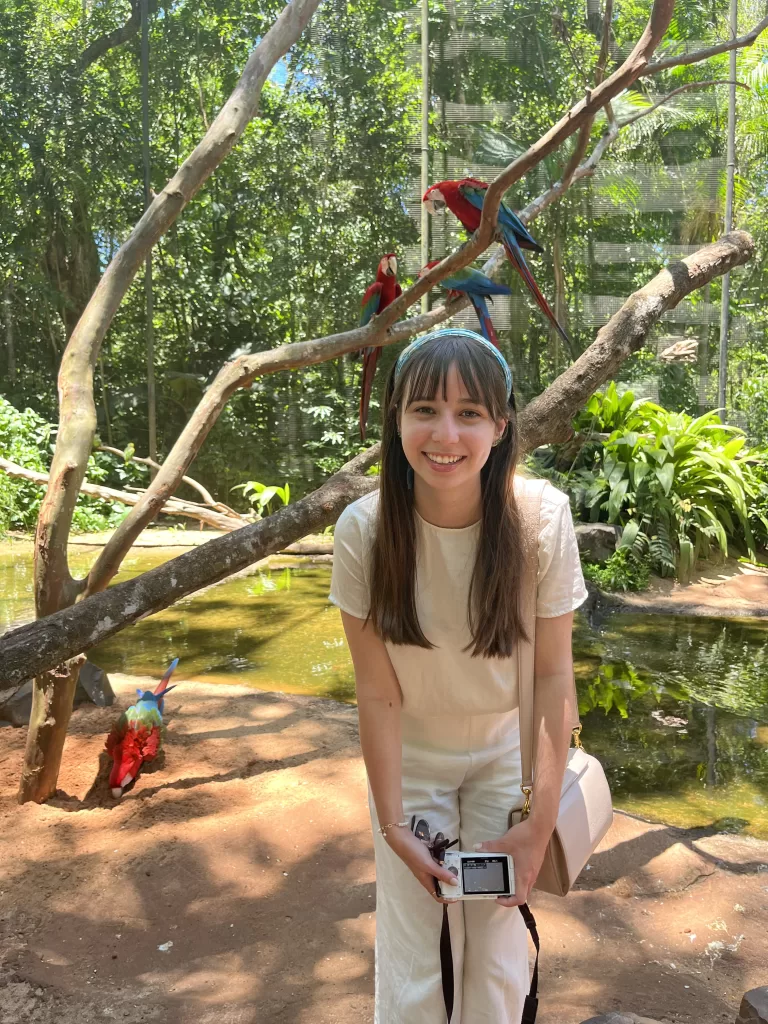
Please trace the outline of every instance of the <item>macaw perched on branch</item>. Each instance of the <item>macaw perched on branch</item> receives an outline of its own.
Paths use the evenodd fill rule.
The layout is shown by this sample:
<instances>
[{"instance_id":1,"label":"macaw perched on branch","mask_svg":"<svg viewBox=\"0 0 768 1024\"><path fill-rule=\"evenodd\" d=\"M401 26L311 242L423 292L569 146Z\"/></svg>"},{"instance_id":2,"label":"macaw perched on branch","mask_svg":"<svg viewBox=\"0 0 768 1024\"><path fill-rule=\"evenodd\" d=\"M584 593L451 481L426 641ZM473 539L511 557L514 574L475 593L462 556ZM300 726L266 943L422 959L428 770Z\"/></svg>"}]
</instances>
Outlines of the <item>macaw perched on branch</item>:
<instances>
[{"instance_id":1,"label":"macaw perched on branch","mask_svg":"<svg viewBox=\"0 0 768 1024\"><path fill-rule=\"evenodd\" d=\"M469 266L456 271L439 282L439 287L451 293L466 295L472 304L479 322L481 332L485 338L499 348L498 340L485 299L497 295L510 295L511 289L507 286L493 281L480 271ZM427 264L420 272L420 277L439 263L438 259Z\"/></svg>"},{"instance_id":2,"label":"macaw perched on branch","mask_svg":"<svg viewBox=\"0 0 768 1024\"><path fill-rule=\"evenodd\" d=\"M364 293L361 304L360 326L366 325L373 316L380 313L402 293L402 288L397 282L397 257L391 253L384 256L379 263L375 282ZM380 347L373 346L363 349L363 360L359 420L361 440L365 440L368 411L374 376L380 353Z\"/></svg>"},{"instance_id":3,"label":"macaw perched on branch","mask_svg":"<svg viewBox=\"0 0 768 1024\"><path fill-rule=\"evenodd\" d=\"M105 747L113 761L109 782L113 797L119 798L124 790L137 776L143 764L154 759L160 749L164 696L175 687L166 685L178 663L178 658L173 660L154 692L138 690L139 700L122 714L105 741Z\"/></svg>"},{"instance_id":4,"label":"macaw perched on branch","mask_svg":"<svg viewBox=\"0 0 768 1024\"><path fill-rule=\"evenodd\" d=\"M541 253L543 249L533 238L515 212L503 202L499 206L497 224L507 256L523 280L541 310L566 343L570 346L570 340L566 332L559 323L533 277L522 253L522 248ZM480 224L487 183L471 178L466 178L459 181L444 181L431 186L424 194L423 201L429 212L433 214L444 212L446 207L455 215L465 229L470 232L476 231Z\"/></svg>"}]
</instances>

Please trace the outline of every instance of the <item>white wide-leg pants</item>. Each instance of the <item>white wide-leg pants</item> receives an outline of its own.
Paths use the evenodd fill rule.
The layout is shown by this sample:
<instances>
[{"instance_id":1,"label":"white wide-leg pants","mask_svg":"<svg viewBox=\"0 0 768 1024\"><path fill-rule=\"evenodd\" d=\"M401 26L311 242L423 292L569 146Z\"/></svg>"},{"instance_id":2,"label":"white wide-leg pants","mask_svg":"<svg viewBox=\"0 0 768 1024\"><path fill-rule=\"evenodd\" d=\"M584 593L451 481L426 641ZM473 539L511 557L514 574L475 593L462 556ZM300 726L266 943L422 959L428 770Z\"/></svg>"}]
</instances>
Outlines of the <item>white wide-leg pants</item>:
<instances>
[{"instance_id":1,"label":"white wide-leg pants","mask_svg":"<svg viewBox=\"0 0 768 1024\"><path fill-rule=\"evenodd\" d=\"M504 835L509 809L522 806L518 712L416 719L403 715L402 783L405 818L414 814L427 820L432 832L442 831L449 839L460 838L458 849L472 852L474 844ZM379 824L369 789L369 801L374 832L377 890L375 1024L446 1024L439 951L443 907L427 893L376 830ZM517 907L505 908L492 900L458 902L448 907L454 964L455 1000L451 1024L519 1024L529 984L527 930Z\"/></svg>"}]
</instances>

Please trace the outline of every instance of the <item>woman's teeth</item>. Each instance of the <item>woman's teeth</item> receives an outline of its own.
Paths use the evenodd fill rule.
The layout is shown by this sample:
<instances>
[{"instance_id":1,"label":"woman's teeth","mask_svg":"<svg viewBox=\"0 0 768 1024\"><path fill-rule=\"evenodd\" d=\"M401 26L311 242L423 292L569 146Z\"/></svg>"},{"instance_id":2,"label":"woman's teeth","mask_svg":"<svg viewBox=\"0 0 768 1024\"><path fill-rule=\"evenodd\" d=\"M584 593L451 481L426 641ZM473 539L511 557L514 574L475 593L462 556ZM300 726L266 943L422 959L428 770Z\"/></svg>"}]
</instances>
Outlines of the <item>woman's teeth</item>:
<instances>
[{"instance_id":1,"label":"woman's teeth","mask_svg":"<svg viewBox=\"0 0 768 1024\"><path fill-rule=\"evenodd\" d=\"M440 464L452 464L460 461L465 457L460 456L434 455L425 452L424 453L428 460Z\"/></svg>"}]
</instances>

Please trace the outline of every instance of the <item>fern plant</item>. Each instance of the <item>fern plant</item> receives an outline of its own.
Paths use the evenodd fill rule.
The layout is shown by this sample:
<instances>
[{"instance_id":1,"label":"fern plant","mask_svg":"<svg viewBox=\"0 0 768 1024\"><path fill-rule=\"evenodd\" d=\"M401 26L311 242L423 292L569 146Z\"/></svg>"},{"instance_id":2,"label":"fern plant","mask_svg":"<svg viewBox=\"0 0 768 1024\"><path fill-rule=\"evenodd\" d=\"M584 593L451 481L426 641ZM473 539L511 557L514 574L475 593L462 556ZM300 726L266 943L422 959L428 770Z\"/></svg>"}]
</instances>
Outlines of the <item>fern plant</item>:
<instances>
[{"instance_id":1,"label":"fern plant","mask_svg":"<svg viewBox=\"0 0 768 1024\"><path fill-rule=\"evenodd\" d=\"M768 530L768 520L758 503L764 488L756 467L766 464L763 455L746 449L742 431L722 423L714 411L694 419L684 413L671 413L650 401L634 405L621 428L611 432L594 467L576 471L569 489L577 510L590 521L606 521L624 526L620 545L629 547L641 557L647 553L657 573L688 579L698 557L716 549L726 556L730 542L740 544L753 557L756 547L750 518Z\"/></svg>"}]
</instances>

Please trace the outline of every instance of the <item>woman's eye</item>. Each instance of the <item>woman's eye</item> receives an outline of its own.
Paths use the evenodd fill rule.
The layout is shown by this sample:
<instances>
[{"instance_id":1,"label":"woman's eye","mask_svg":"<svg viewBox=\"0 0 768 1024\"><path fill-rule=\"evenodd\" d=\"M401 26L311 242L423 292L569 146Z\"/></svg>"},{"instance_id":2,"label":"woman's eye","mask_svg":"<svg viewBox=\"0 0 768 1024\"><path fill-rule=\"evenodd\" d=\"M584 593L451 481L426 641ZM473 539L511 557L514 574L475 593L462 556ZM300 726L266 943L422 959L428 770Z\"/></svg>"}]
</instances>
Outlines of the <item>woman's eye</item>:
<instances>
[{"instance_id":1,"label":"woman's eye","mask_svg":"<svg viewBox=\"0 0 768 1024\"><path fill-rule=\"evenodd\" d=\"M425 406L421 407L418 407L413 411L418 414L424 413L431 414L434 410L430 407Z\"/></svg>"},{"instance_id":2,"label":"woman's eye","mask_svg":"<svg viewBox=\"0 0 768 1024\"><path fill-rule=\"evenodd\" d=\"M462 415L466 415L469 417L480 418L480 414L473 410L464 410Z\"/></svg>"}]
</instances>

